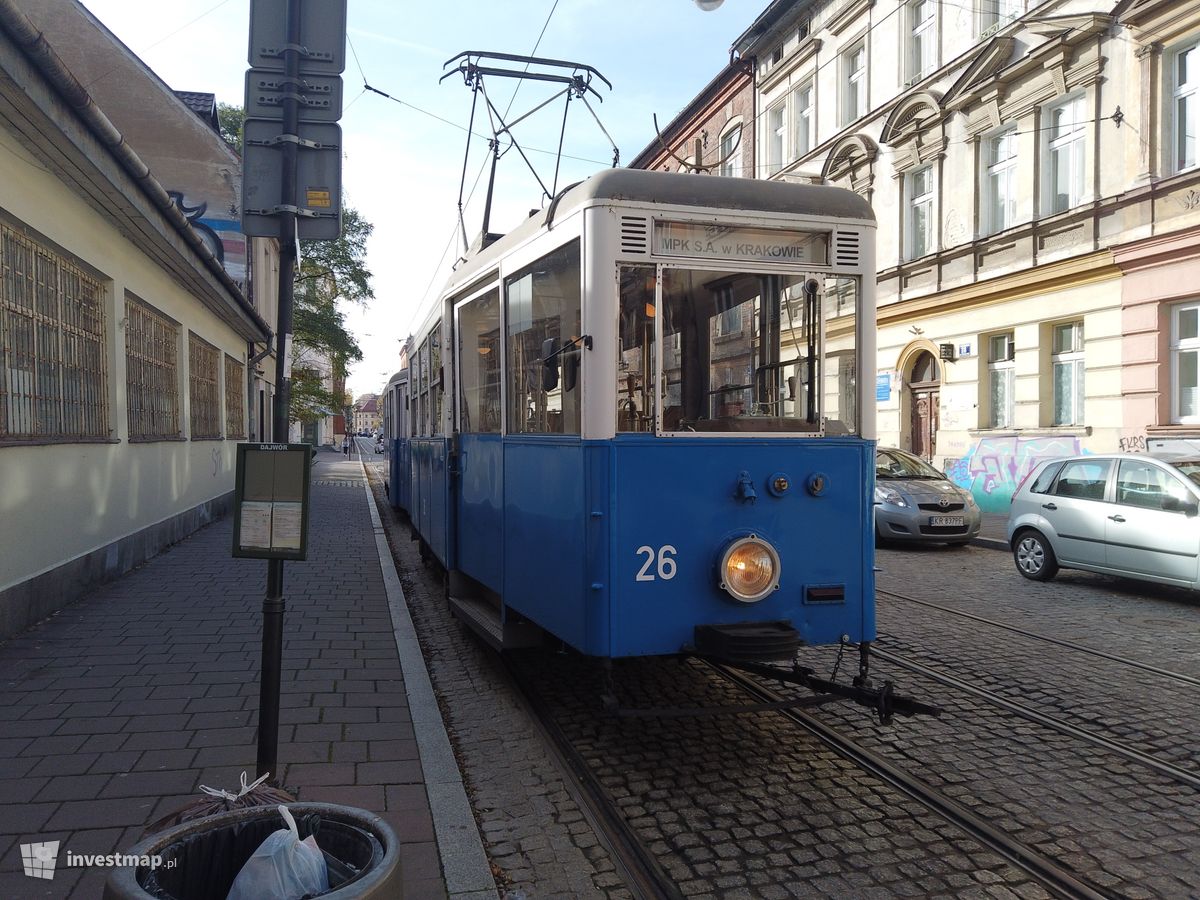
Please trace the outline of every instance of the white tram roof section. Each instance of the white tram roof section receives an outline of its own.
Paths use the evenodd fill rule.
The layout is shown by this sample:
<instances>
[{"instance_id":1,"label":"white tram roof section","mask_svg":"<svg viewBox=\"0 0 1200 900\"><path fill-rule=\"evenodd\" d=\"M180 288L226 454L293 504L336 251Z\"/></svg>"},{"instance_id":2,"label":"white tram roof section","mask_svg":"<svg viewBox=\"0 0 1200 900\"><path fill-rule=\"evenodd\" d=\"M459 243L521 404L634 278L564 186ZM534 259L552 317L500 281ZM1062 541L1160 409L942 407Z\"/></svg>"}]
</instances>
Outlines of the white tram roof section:
<instances>
[{"instance_id":1,"label":"white tram roof section","mask_svg":"<svg viewBox=\"0 0 1200 900\"><path fill-rule=\"evenodd\" d=\"M862 197L846 189L828 186L635 169L608 169L561 191L557 199L471 258L451 276L449 290L455 290L472 279L513 245L577 209L610 201L651 204L674 208L725 209L753 213L773 213L856 222L868 227L875 227L875 216L869 203Z\"/></svg>"}]
</instances>

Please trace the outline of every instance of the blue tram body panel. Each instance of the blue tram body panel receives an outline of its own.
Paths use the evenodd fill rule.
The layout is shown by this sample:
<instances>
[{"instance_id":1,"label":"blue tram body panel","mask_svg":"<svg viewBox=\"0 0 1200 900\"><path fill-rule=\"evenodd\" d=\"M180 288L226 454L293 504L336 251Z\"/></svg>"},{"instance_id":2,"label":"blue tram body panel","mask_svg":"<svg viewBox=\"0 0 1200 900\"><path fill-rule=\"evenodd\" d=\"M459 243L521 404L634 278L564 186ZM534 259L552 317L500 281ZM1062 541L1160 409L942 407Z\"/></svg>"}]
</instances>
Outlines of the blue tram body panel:
<instances>
[{"instance_id":1,"label":"blue tram body panel","mask_svg":"<svg viewBox=\"0 0 1200 900\"><path fill-rule=\"evenodd\" d=\"M440 437L411 439L411 464L412 505L409 511L411 520L435 557L446 568L454 568L453 539L454 516L451 501L448 439Z\"/></svg>"},{"instance_id":2,"label":"blue tram body panel","mask_svg":"<svg viewBox=\"0 0 1200 900\"><path fill-rule=\"evenodd\" d=\"M585 531L583 511L585 502L584 445L578 438L538 437L508 438L504 444L503 472L505 501L503 519L503 598L505 606L515 610L566 642L586 653L603 653L589 632L588 599L582 590L585 570Z\"/></svg>"},{"instance_id":3,"label":"blue tram body panel","mask_svg":"<svg viewBox=\"0 0 1200 900\"><path fill-rule=\"evenodd\" d=\"M500 434L461 434L458 438L457 538L456 554L460 570L497 594L502 594L504 513L504 442Z\"/></svg>"},{"instance_id":4,"label":"blue tram body panel","mask_svg":"<svg viewBox=\"0 0 1200 900\"><path fill-rule=\"evenodd\" d=\"M860 441L735 441L669 441L625 437L612 443L610 634L608 656L674 653L693 642L695 625L781 620L790 622L806 644L835 643L845 634L854 642L875 638L873 554L870 523L871 443ZM718 587L720 554L730 541L752 533L771 542L780 556L780 587L757 603L739 603ZM769 490L772 477L786 474L790 488L780 497ZM741 472L747 472L756 499L738 498ZM822 477L823 491L816 497L806 486L812 476Z\"/></svg>"}]
</instances>

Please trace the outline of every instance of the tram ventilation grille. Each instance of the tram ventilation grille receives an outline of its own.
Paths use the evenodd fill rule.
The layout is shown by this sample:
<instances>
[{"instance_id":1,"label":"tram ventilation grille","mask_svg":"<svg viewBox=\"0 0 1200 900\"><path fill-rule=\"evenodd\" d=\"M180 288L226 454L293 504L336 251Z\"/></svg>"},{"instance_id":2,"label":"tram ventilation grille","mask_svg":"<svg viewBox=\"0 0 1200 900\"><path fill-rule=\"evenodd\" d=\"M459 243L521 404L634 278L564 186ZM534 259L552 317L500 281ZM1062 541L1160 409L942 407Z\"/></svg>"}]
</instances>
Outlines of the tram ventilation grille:
<instances>
[{"instance_id":1,"label":"tram ventilation grille","mask_svg":"<svg viewBox=\"0 0 1200 900\"><path fill-rule=\"evenodd\" d=\"M836 266L855 267L859 265L860 235L855 232L839 232L835 236L835 244L834 253Z\"/></svg>"},{"instance_id":2,"label":"tram ventilation grille","mask_svg":"<svg viewBox=\"0 0 1200 900\"><path fill-rule=\"evenodd\" d=\"M621 249L624 254L639 255L646 255L650 252L648 246L649 234L649 219L640 217L623 216L621 220Z\"/></svg>"}]
</instances>

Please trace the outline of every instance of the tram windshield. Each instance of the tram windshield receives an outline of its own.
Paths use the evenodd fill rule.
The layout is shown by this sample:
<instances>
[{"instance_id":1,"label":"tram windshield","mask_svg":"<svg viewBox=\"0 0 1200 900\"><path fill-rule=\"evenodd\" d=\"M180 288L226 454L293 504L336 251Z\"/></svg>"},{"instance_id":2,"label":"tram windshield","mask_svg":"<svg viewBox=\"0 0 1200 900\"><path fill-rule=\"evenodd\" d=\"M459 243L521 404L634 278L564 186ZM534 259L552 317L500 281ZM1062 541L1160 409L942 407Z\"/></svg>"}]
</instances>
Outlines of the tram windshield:
<instances>
[{"instance_id":1,"label":"tram windshield","mask_svg":"<svg viewBox=\"0 0 1200 900\"><path fill-rule=\"evenodd\" d=\"M661 403L662 432L711 432L847 434L857 432L856 355L853 317L859 294L857 279L662 267L661 298L656 305L656 266L622 266L617 426L618 432L653 432ZM654 353L656 316L661 315L662 354Z\"/></svg>"}]
</instances>

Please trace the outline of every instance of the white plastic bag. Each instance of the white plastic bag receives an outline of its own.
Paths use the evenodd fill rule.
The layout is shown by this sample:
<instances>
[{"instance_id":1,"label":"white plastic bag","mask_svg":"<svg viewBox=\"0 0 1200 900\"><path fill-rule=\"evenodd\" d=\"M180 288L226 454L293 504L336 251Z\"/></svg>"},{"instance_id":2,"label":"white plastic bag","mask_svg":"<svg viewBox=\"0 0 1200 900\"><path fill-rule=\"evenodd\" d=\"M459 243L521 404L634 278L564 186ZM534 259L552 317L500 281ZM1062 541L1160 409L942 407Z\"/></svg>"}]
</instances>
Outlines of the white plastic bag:
<instances>
[{"instance_id":1,"label":"white plastic bag","mask_svg":"<svg viewBox=\"0 0 1200 900\"><path fill-rule=\"evenodd\" d=\"M226 900L300 900L329 890L328 874L325 860L312 835L301 842L294 818L285 806L279 805L278 809L288 827L274 832L267 837L245 864L233 882Z\"/></svg>"}]
</instances>

